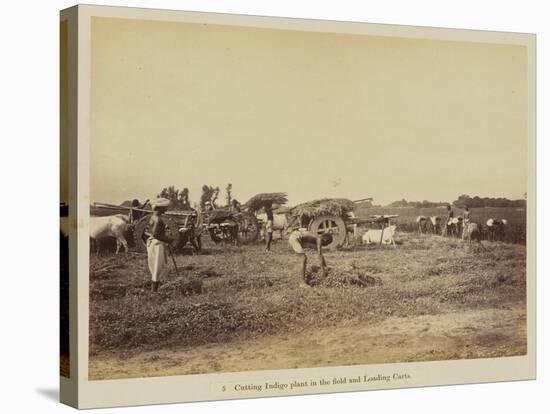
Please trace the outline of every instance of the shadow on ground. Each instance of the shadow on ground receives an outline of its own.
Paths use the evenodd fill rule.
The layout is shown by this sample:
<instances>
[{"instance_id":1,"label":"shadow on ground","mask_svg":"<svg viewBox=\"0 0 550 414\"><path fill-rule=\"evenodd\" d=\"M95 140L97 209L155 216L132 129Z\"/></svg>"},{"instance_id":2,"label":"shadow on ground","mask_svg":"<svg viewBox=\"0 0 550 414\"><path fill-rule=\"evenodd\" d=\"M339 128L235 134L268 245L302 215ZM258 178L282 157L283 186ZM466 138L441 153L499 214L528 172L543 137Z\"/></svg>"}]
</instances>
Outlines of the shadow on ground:
<instances>
[{"instance_id":1,"label":"shadow on ground","mask_svg":"<svg viewBox=\"0 0 550 414\"><path fill-rule=\"evenodd\" d=\"M38 394L39 394L48 399L52 401L57 402L59 401L59 389L57 388L39 388L35 390Z\"/></svg>"}]
</instances>

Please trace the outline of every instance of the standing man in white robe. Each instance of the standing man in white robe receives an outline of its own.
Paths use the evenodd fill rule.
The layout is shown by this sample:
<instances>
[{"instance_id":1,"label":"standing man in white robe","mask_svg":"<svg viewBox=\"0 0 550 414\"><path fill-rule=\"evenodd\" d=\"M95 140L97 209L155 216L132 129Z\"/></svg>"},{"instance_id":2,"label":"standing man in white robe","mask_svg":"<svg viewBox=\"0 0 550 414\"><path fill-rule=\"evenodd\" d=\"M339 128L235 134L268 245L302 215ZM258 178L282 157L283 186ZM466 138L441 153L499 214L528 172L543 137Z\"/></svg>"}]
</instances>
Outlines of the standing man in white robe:
<instances>
[{"instance_id":1,"label":"standing man in white robe","mask_svg":"<svg viewBox=\"0 0 550 414\"><path fill-rule=\"evenodd\" d=\"M147 236L148 234L147 244L148 266L151 274L152 282L152 291L157 293L160 282L166 275L168 271L168 263L169 245L173 240L166 236L166 226L162 218L162 214L167 211L171 201L166 199L160 198L152 202L153 214L149 221L146 231Z\"/></svg>"}]
</instances>

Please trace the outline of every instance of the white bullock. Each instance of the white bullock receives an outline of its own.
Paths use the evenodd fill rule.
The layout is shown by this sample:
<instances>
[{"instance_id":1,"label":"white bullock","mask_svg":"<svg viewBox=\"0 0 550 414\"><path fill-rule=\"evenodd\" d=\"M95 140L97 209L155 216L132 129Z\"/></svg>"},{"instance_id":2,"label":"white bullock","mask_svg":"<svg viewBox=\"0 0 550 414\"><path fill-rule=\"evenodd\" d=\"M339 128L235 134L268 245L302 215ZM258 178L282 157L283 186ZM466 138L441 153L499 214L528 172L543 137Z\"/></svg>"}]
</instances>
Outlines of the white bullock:
<instances>
[{"instance_id":1,"label":"white bullock","mask_svg":"<svg viewBox=\"0 0 550 414\"><path fill-rule=\"evenodd\" d=\"M394 236L396 229L396 225L391 225L383 229L369 229L362 237L363 244L367 244L368 245L372 243L378 244L378 243L382 242L382 244L392 244L394 248L396 248Z\"/></svg>"},{"instance_id":2,"label":"white bullock","mask_svg":"<svg viewBox=\"0 0 550 414\"><path fill-rule=\"evenodd\" d=\"M99 245L98 241L103 238L110 237L115 237L117 244L116 252L118 255L121 244L124 248L126 253L128 252L128 244L124 235L128 225L128 218L121 214L113 216L95 217L90 217L90 237L96 242L97 254L99 253Z\"/></svg>"}]
</instances>

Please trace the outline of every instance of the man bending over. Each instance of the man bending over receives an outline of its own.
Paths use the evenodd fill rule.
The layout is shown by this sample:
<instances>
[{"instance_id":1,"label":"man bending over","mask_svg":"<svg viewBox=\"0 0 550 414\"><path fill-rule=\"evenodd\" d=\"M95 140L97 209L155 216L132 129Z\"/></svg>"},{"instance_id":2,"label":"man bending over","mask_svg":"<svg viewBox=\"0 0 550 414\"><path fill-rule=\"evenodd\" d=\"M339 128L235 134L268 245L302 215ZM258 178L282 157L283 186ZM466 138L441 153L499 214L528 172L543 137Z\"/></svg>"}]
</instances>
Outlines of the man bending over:
<instances>
[{"instance_id":1,"label":"man bending over","mask_svg":"<svg viewBox=\"0 0 550 414\"><path fill-rule=\"evenodd\" d=\"M323 278L327 276L326 262L322 252L322 247L329 245L334 240L331 234L326 234L318 235L304 229L296 229L291 232L288 242L294 251L302 257L302 263L299 286L302 287L306 287L306 275L307 257L304 249L308 248L312 249L316 249L319 257Z\"/></svg>"}]
</instances>

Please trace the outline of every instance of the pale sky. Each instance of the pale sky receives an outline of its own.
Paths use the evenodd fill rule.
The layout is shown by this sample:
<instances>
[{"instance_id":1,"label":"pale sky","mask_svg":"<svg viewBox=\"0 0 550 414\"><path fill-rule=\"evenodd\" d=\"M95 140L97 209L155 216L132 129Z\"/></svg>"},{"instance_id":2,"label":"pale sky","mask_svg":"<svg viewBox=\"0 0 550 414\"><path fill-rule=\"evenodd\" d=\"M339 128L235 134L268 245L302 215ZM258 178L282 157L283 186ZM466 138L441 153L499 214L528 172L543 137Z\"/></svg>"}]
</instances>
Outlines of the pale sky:
<instances>
[{"instance_id":1,"label":"pale sky","mask_svg":"<svg viewBox=\"0 0 550 414\"><path fill-rule=\"evenodd\" d=\"M246 28L184 23L92 18L91 201L119 203L126 199L154 197L164 186L189 187L192 201L199 201L202 184L223 187L232 182L234 196L242 202L257 193L287 191L290 204L326 197L373 198L377 205L405 198L409 200L453 201L460 194L523 199L527 180L527 48L520 46Z\"/></svg>"}]
</instances>

